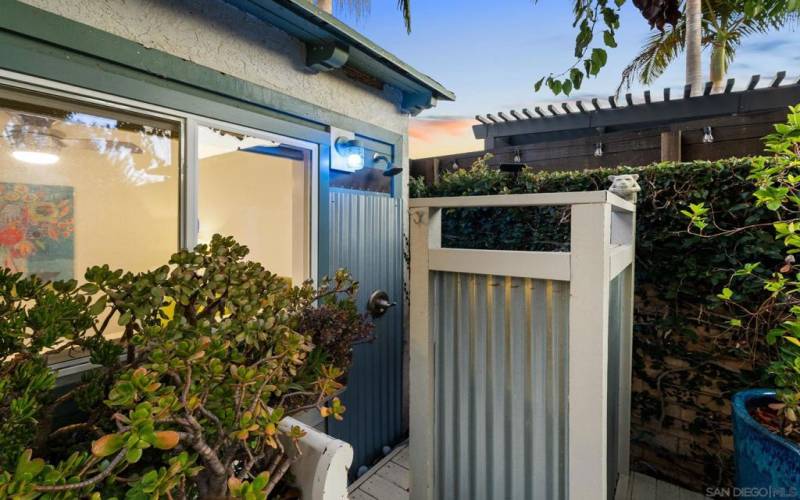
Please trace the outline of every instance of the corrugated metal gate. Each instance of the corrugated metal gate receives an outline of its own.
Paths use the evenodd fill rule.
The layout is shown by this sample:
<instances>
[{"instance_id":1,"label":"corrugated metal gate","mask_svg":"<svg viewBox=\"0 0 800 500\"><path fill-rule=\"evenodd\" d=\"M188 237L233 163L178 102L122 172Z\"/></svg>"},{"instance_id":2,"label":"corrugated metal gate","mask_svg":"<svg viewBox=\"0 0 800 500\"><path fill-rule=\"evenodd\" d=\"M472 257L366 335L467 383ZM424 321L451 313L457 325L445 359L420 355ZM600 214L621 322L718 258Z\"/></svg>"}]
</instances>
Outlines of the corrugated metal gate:
<instances>
[{"instance_id":1,"label":"corrugated metal gate","mask_svg":"<svg viewBox=\"0 0 800 500\"><path fill-rule=\"evenodd\" d=\"M435 378L435 470L436 498L491 499L565 499L567 375L566 355L569 312L569 283L554 281L455 273L435 272L432 278L432 301L438 305L432 312L432 333L436 347Z\"/></svg>"},{"instance_id":2,"label":"corrugated metal gate","mask_svg":"<svg viewBox=\"0 0 800 500\"><path fill-rule=\"evenodd\" d=\"M605 191L415 199L410 201L411 306L410 311L410 455L412 500L433 500L449 498L489 499L574 500L613 498L618 474L628 473L629 410L635 205ZM552 252L444 248L441 243L441 220L445 210L472 207L531 207L536 206L569 206L570 215L570 251Z\"/></svg>"},{"instance_id":3,"label":"corrugated metal gate","mask_svg":"<svg viewBox=\"0 0 800 500\"><path fill-rule=\"evenodd\" d=\"M375 341L355 346L353 365L349 373L347 387L342 399L347 408L343 421L330 420L328 430L330 434L351 444L354 449L354 460L351 469L351 478L361 465L370 465L381 456L382 446L396 444L405 434L402 417L403 389L403 262L402 203L400 199L387 194L335 189L330 190L330 271L346 267L360 283L358 302L360 307L365 308L367 299L374 289L384 289L397 306L390 308L384 316L376 320Z\"/></svg>"}]
</instances>

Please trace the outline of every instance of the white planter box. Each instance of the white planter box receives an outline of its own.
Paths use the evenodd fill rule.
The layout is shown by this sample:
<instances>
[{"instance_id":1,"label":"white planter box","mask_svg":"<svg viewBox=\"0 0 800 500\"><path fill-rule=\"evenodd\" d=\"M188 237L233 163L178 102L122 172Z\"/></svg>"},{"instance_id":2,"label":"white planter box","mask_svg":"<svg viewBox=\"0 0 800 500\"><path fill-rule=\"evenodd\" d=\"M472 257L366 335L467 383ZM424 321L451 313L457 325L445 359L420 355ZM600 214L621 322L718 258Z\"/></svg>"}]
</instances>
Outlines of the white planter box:
<instances>
[{"instance_id":1,"label":"white planter box","mask_svg":"<svg viewBox=\"0 0 800 500\"><path fill-rule=\"evenodd\" d=\"M307 433L299 442L300 454L290 469L302 494L303 500L348 500L348 471L353 459L353 449L348 443L334 438L291 417L286 417L278 426L286 432L296 425ZM294 450L294 446L290 443L283 443L288 451Z\"/></svg>"}]
</instances>

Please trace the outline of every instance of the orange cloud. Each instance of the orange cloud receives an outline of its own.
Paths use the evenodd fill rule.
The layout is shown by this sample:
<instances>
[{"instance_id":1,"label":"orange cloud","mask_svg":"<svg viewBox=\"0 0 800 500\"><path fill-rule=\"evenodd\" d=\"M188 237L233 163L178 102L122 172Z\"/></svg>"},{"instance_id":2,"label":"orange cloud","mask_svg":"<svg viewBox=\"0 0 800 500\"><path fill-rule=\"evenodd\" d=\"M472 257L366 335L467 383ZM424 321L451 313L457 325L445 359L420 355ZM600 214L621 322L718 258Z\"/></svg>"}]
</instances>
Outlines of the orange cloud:
<instances>
[{"instance_id":1,"label":"orange cloud","mask_svg":"<svg viewBox=\"0 0 800 500\"><path fill-rule=\"evenodd\" d=\"M477 121L465 118L432 118L430 119L412 119L409 126L410 148L410 154L412 158L419 158L464 152L483 150L483 142L474 138L472 127Z\"/></svg>"}]
</instances>

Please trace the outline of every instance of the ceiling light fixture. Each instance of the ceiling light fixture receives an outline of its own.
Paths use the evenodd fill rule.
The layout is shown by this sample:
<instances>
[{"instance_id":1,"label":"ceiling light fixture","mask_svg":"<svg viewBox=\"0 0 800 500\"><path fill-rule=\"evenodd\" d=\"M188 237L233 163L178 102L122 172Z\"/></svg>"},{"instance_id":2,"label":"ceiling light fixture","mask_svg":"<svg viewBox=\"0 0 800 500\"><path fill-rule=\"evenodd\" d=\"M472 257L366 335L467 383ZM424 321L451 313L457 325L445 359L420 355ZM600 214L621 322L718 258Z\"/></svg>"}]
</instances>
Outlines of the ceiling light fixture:
<instances>
[{"instance_id":1,"label":"ceiling light fixture","mask_svg":"<svg viewBox=\"0 0 800 500\"><path fill-rule=\"evenodd\" d=\"M19 161L31 164L42 165L49 165L57 163L60 157L56 154L38 151L17 150L12 152L12 156Z\"/></svg>"}]
</instances>

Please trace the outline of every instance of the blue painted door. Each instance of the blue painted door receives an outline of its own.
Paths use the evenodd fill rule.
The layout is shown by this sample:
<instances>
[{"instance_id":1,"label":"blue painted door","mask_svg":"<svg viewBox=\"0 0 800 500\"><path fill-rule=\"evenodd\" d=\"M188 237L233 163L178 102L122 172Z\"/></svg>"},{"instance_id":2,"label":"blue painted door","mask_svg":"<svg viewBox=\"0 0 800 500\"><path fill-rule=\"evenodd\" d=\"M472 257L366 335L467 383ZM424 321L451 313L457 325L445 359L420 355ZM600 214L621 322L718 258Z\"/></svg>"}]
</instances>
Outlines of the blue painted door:
<instances>
[{"instance_id":1,"label":"blue painted door","mask_svg":"<svg viewBox=\"0 0 800 500\"><path fill-rule=\"evenodd\" d=\"M362 465L370 466L382 456L382 447L395 445L406 436L403 421L403 269L402 200L390 194L331 188L329 194L329 266L331 271L346 267L360 283L358 302L361 309L365 310L368 297L376 289L385 290L392 301L398 302L385 315L375 320L375 341L355 346L353 363L342 399L347 408L343 422L329 421L329 434L351 443L355 451L351 479Z\"/></svg>"}]
</instances>

